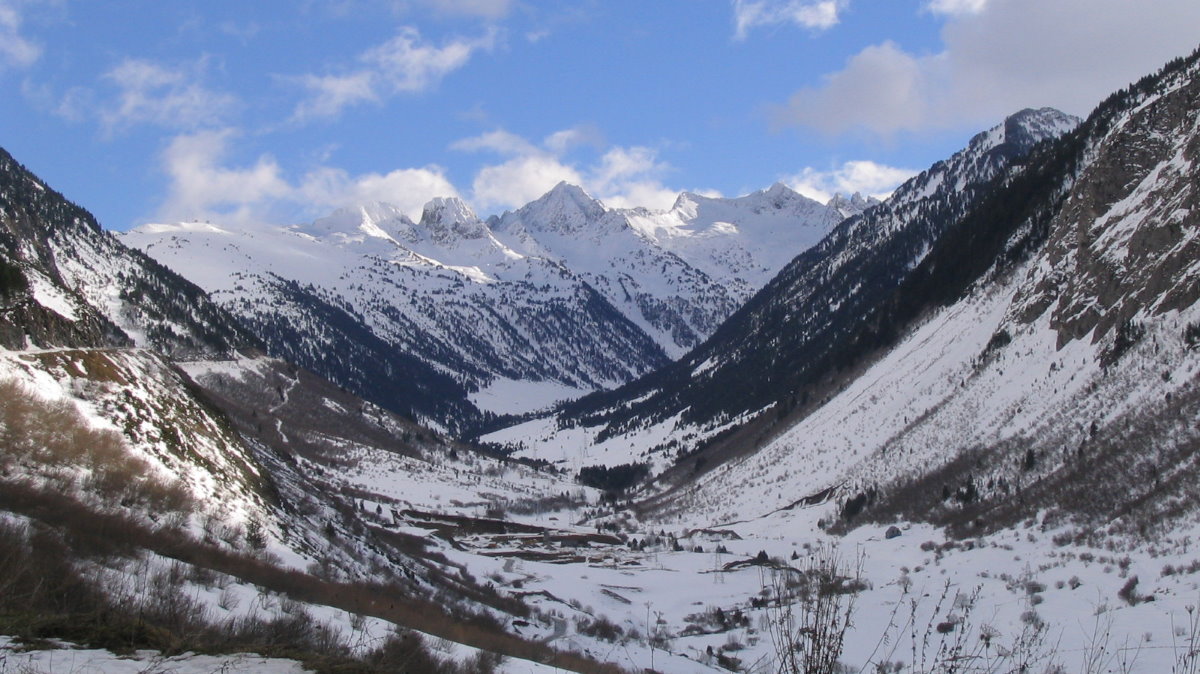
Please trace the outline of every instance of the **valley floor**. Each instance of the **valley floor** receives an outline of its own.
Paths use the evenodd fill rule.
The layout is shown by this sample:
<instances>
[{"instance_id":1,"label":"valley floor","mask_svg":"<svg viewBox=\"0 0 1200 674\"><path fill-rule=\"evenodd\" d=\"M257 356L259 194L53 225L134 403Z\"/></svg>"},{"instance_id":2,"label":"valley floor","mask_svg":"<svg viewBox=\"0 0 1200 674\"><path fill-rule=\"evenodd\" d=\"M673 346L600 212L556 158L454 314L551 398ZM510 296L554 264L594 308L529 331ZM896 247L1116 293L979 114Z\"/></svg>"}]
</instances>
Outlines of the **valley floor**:
<instances>
[{"instance_id":1,"label":"valley floor","mask_svg":"<svg viewBox=\"0 0 1200 674\"><path fill-rule=\"evenodd\" d=\"M945 671L1192 672L1200 665L1200 574L1200 524L1175 530L1176 534L1153 545L1033 519L1016 528L964 540L947 539L942 531L927 525L863 526L842 537L828 536L816 526L823 508L782 512L734 525L699 528L688 524L640 523L622 511L575 528L579 540L541 534L510 535L464 534L453 536L458 548L446 555L551 618L549 633L513 622L514 630L634 671L777 671L777 647L790 613L778 603L778 592L800 585L787 581L833 563L846 577L840 606L852 608L841 661L853 671L941 672ZM528 525L561 528L578 513L562 512L515 518ZM602 521L621 522L623 543L597 533L590 525ZM798 607L793 615L795 634L802 618Z\"/></svg>"}]
</instances>

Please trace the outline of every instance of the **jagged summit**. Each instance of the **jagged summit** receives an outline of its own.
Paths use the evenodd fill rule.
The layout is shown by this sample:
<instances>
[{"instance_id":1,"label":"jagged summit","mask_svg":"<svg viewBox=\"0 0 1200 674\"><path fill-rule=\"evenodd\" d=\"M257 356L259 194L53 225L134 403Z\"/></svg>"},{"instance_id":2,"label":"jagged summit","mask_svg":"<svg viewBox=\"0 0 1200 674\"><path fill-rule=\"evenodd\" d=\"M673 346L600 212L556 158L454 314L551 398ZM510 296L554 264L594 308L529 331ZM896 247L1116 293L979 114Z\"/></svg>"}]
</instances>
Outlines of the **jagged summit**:
<instances>
[{"instance_id":1,"label":"jagged summit","mask_svg":"<svg viewBox=\"0 0 1200 674\"><path fill-rule=\"evenodd\" d=\"M602 203L592 197L581 187L562 181L543 196L512 213L506 213L498 219L499 228L516 230L520 229L567 234L577 234L593 228L598 224L605 221L607 210Z\"/></svg>"},{"instance_id":2,"label":"jagged summit","mask_svg":"<svg viewBox=\"0 0 1200 674\"><path fill-rule=\"evenodd\" d=\"M422 229L428 231L432 239L439 243L449 243L459 239L481 239L489 234L487 227L469 207L458 197L437 197L425 205L419 224Z\"/></svg>"},{"instance_id":3,"label":"jagged summit","mask_svg":"<svg viewBox=\"0 0 1200 674\"><path fill-rule=\"evenodd\" d=\"M839 193L835 193L826 204L830 208L835 210L844 217L848 217L862 212L874 205L881 203L880 200L869 196L865 196L859 192L855 192L848 197Z\"/></svg>"}]
</instances>

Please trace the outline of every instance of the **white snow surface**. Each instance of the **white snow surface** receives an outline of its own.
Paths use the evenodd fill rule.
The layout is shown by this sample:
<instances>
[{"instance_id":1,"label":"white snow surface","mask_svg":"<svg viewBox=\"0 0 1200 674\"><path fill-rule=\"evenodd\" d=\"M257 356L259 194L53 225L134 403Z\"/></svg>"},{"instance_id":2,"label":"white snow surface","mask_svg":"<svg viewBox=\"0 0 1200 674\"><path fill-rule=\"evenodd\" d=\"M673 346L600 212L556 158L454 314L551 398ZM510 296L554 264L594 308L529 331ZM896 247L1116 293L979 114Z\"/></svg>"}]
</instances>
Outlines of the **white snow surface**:
<instances>
[{"instance_id":1,"label":"white snow surface","mask_svg":"<svg viewBox=\"0 0 1200 674\"><path fill-rule=\"evenodd\" d=\"M531 411L546 410L563 401L578 398L590 391L585 389L547 382L510 379L496 379L485 387L469 396L472 403L482 410L500 414L520 414Z\"/></svg>"},{"instance_id":2,"label":"white snow surface","mask_svg":"<svg viewBox=\"0 0 1200 674\"><path fill-rule=\"evenodd\" d=\"M78 320L77 308L71 298L67 296L54 284L40 273L33 270L27 274L30 282L30 289L35 301L44 307L53 311L69 321L74 321Z\"/></svg>"}]
</instances>

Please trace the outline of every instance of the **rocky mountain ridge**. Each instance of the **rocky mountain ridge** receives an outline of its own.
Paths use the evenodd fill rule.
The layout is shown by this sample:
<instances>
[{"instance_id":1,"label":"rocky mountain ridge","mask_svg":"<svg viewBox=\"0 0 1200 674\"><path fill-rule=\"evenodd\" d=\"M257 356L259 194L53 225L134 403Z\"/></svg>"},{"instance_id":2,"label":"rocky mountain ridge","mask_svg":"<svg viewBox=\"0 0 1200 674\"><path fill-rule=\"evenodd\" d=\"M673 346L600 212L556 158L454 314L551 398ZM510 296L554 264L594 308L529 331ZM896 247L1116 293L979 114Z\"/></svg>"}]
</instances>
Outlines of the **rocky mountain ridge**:
<instances>
[{"instance_id":1,"label":"rocky mountain ridge","mask_svg":"<svg viewBox=\"0 0 1200 674\"><path fill-rule=\"evenodd\" d=\"M581 189L564 183L521 209L482 221L458 198L440 198L428 203L418 223L386 203L341 210L308 225L231 227L194 223L143 226L122 235L123 240L193 279L264 339L269 352L311 369L382 405L454 432L485 423L494 414L530 412L599 389L611 388L663 365L711 332L794 250L799 253L846 213L872 205L861 197L823 206L781 185L734 200L682 195L675 208L665 213L608 209ZM381 364L385 377L371 377L355 365L364 359ZM402 389L382 382L409 381Z\"/></svg>"}]
</instances>

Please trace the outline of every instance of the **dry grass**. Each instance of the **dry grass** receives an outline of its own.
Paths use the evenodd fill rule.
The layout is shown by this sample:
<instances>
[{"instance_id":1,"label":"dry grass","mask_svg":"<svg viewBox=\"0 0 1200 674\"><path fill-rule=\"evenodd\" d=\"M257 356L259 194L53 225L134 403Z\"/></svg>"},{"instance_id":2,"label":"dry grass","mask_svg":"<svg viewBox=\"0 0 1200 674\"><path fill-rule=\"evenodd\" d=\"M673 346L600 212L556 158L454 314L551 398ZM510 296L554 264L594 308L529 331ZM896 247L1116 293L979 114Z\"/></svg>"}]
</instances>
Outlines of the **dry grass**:
<instances>
[{"instance_id":1,"label":"dry grass","mask_svg":"<svg viewBox=\"0 0 1200 674\"><path fill-rule=\"evenodd\" d=\"M194 509L194 502L189 492L182 486L157 477L147 462L131 454L119 432L93 428L70 402L39 399L18 382L0 380L0 475L22 472L55 477L60 486L78 488L95 495L106 505L139 508L154 514L187 513Z\"/></svg>"}]
</instances>

